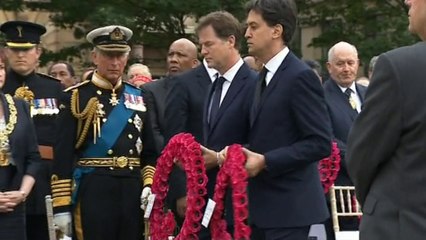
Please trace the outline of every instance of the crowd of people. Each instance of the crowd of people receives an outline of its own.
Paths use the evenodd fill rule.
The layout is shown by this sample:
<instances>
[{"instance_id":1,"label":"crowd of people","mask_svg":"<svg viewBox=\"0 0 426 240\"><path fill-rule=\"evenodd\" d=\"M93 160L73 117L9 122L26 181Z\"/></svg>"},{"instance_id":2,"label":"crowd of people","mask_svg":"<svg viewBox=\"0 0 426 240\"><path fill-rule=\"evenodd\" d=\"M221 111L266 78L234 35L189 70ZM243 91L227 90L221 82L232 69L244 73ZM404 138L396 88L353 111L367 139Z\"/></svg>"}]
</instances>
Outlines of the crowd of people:
<instances>
[{"instance_id":1,"label":"crowd of people","mask_svg":"<svg viewBox=\"0 0 426 240\"><path fill-rule=\"evenodd\" d=\"M426 51L426 2L422 0L405 0L409 10L409 31L419 36L422 42L386 52L370 61L367 85L357 78L360 64L356 45L340 40L328 49L325 77L320 63L312 60L301 60L288 48L297 26L296 4L291 0L251 0L246 5L245 31L233 15L224 11L211 12L199 19L195 32L198 42L183 38L175 40L168 48L166 76L154 80L147 66L138 62L127 67L131 48L132 30L119 24L95 28L86 35L86 39L93 47L91 54L94 68L86 69L81 77L77 76L72 65L67 62L55 62L50 65L46 75L37 72L38 62L42 53L40 38L47 31L43 25L22 21L11 21L1 24L0 31L5 35L5 45L0 54L0 240L46 240L53 236L47 220L45 196L52 195L53 222L61 233L76 240L139 240L148 237L142 212L146 210L158 158L169 140L178 133L191 133L201 147L208 179L206 198L213 198L217 174L226 158L227 145L239 143L246 158L245 167L248 174L248 219L252 240L307 240L312 224L324 224L329 240L335 239L330 216L330 201L321 184L318 166L320 160L330 156L332 143L337 144L341 159L336 185L355 186L356 196L363 209L362 219L350 218L340 221L341 230L360 230L360 240L424 239L426 218L425 163L426 112L421 107L426 104L423 69ZM184 222L187 205L186 177L184 170L177 164L170 175L167 207L174 212L178 227ZM227 191L224 215L229 233L235 231L231 194ZM210 230L202 225L198 238L204 240L211 239ZM247 40L248 56L243 58L240 53L243 37Z\"/></svg>"}]
</instances>

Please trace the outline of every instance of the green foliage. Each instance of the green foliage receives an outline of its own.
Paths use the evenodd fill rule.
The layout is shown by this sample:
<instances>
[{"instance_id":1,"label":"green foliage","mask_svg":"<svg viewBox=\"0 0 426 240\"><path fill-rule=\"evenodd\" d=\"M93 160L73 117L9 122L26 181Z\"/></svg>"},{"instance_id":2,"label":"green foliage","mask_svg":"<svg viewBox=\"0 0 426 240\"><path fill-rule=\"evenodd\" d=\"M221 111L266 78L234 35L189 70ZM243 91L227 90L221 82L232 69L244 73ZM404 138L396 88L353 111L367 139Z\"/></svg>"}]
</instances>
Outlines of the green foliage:
<instances>
[{"instance_id":1,"label":"green foliage","mask_svg":"<svg viewBox=\"0 0 426 240\"><path fill-rule=\"evenodd\" d=\"M410 44L419 40L410 34L407 29L408 24L407 11L408 10L403 0L390 0L388 1L378 0L296 0L299 10L301 26L321 26L323 32L319 37L312 39L311 46L318 47L328 50L331 46L340 41L346 41L356 46L362 63L367 66L370 59L374 56L394 48Z\"/></svg>"},{"instance_id":2,"label":"green foliage","mask_svg":"<svg viewBox=\"0 0 426 240\"><path fill-rule=\"evenodd\" d=\"M248 0L211 0L207 1L191 0L51 0L47 3L27 3L26 7L33 9L41 9L53 12L51 18L55 25L62 28L72 28L77 39L83 38L87 32L97 27L113 24L118 24L126 26L133 30L134 34L132 38L133 43L142 43L146 46L158 48L167 48L171 42L179 38L184 37L195 38L189 33L185 32L184 22L189 16L197 19L202 16L210 12L218 10L226 10L234 14L241 19L245 14L243 8L243 4ZM55 53L51 52L45 52L42 63L49 60L65 59L79 56L80 49L87 47L87 43L80 46L67 48ZM0 0L0 9L16 10L18 11L22 10L23 0Z\"/></svg>"}]
</instances>

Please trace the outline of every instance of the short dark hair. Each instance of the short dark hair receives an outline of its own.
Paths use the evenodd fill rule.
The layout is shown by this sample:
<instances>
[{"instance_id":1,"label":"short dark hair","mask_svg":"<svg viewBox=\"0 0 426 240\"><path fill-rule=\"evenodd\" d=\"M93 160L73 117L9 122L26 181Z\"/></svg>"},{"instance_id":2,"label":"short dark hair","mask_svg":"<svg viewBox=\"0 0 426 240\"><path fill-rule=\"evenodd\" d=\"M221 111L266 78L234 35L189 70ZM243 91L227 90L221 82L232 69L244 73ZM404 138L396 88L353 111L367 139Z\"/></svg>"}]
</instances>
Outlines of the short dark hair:
<instances>
[{"instance_id":1,"label":"short dark hair","mask_svg":"<svg viewBox=\"0 0 426 240\"><path fill-rule=\"evenodd\" d=\"M59 62L55 62L49 66L48 71L47 71L50 76L53 66L60 64L64 64L66 67L71 76L74 77L75 75L75 71L72 65L67 62L63 61L57 61Z\"/></svg>"},{"instance_id":2,"label":"short dark hair","mask_svg":"<svg viewBox=\"0 0 426 240\"><path fill-rule=\"evenodd\" d=\"M224 11L216 11L203 16L200 20L196 29L197 34L203 29L211 25L213 29L218 37L225 40L231 36L235 36L235 48L239 50L241 46L241 41L243 37L243 28L241 24L231 13Z\"/></svg>"},{"instance_id":3,"label":"short dark hair","mask_svg":"<svg viewBox=\"0 0 426 240\"><path fill-rule=\"evenodd\" d=\"M267 25L271 27L280 24L283 28L282 39L287 46L291 41L295 31L297 23L297 8L295 2L292 0L252 0L246 4L246 8L247 12L253 11L260 14L267 24Z\"/></svg>"}]
</instances>

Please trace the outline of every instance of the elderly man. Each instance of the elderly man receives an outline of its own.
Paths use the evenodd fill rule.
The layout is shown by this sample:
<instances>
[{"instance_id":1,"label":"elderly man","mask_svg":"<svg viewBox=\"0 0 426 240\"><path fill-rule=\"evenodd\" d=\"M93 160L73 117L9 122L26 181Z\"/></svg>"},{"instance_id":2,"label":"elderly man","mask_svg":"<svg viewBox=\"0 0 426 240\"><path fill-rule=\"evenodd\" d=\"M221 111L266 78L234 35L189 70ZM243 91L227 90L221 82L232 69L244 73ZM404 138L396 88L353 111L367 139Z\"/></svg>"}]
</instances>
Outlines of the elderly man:
<instances>
[{"instance_id":1,"label":"elderly man","mask_svg":"<svg viewBox=\"0 0 426 240\"><path fill-rule=\"evenodd\" d=\"M154 172L157 155L148 114L141 91L137 88L122 81L122 77L130 49L128 42L132 35L132 30L122 26L108 26L96 29L88 33L87 40L95 46L92 53L92 58L96 68L90 80L85 81L73 88L68 89L61 103L61 110L59 116L59 129L56 142L54 172L52 179L53 205L55 213L54 222L69 236L71 232L71 210L74 215L75 239L108 240L136 240L141 238L142 221L140 211L140 198L142 187L151 185Z\"/></svg>"},{"instance_id":2,"label":"elderly man","mask_svg":"<svg viewBox=\"0 0 426 240\"><path fill-rule=\"evenodd\" d=\"M131 65L130 65L127 72L127 81L132 84L138 87L142 86L144 84L148 83L152 81L152 76L150 70L146 65L139 63L135 63Z\"/></svg>"},{"instance_id":3,"label":"elderly man","mask_svg":"<svg viewBox=\"0 0 426 240\"><path fill-rule=\"evenodd\" d=\"M46 218L46 211L44 201L45 195L50 194L50 179L53 156L53 150L54 138L56 129L55 124L59 110L58 107L58 102L62 89L60 81L46 75L40 74L35 71L37 67L42 51L40 44L40 38L46 31L45 27L34 23L19 21L10 21L3 24L0 29L5 34L6 40L6 47L5 52L10 68L6 75L6 81L3 88L3 92L25 100L32 106L31 111L36 130L40 153L43 160L41 171L37 174L34 189L28 197L26 207L26 212L27 234L29 238L35 240L48 238L48 228Z\"/></svg>"},{"instance_id":4,"label":"elderly man","mask_svg":"<svg viewBox=\"0 0 426 240\"><path fill-rule=\"evenodd\" d=\"M352 125L361 109L361 108L367 88L355 82L357 75L359 64L358 54L356 47L346 42L339 42L330 48L328 56L327 68L330 76L329 80L325 82L324 87L326 102L333 132L333 140L336 141L339 148L342 161L341 162L340 171L335 182L336 185L342 186L351 186L353 184L349 177L344 159L345 159L347 138ZM358 230L358 219L352 218L342 220L340 225L342 230ZM330 239L334 239L334 232L332 228L331 220L326 222L327 235Z\"/></svg>"}]
</instances>

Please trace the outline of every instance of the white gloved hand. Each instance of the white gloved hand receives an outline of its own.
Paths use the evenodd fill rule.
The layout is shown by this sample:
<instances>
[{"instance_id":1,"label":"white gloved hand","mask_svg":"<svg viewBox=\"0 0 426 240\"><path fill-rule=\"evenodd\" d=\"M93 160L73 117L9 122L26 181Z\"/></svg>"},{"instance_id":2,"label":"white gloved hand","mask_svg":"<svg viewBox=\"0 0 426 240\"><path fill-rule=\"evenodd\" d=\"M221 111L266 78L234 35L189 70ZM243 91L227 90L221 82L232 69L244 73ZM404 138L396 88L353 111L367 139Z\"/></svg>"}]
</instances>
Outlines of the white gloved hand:
<instances>
[{"instance_id":1,"label":"white gloved hand","mask_svg":"<svg viewBox=\"0 0 426 240\"><path fill-rule=\"evenodd\" d=\"M148 199L149 195L151 195L152 194L151 189L150 187L145 187L142 192L140 197L141 203L141 209L144 210L145 210L148 203Z\"/></svg>"},{"instance_id":2,"label":"white gloved hand","mask_svg":"<svg viewBox=\"0 0 426 240\"><path fill-rule=\"evenodd\" d=\"M54 223L64 234L68 236L72 236L72 221L71 212L62 212L64 213L59 213L54 215Z\"/></svg>"}]
</instances>

